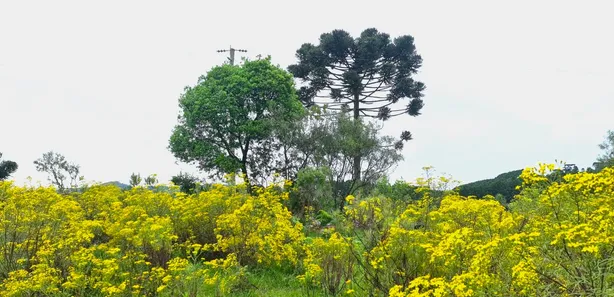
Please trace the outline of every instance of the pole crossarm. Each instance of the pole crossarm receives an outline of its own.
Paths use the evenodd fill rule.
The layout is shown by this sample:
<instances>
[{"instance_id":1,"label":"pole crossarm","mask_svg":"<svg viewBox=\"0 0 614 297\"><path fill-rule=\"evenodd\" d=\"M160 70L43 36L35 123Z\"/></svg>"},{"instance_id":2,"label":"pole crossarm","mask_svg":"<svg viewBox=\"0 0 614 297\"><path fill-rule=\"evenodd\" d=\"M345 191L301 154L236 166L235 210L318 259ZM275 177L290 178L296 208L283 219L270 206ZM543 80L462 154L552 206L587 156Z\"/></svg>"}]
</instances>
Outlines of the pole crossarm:
<instances>
[{"instance_id":1,"label":"pole crossarm","mask_svg":"<svg viewBox=\"0 0 614 297\"><path fill-rule=\"evenodd\" d=\"M235 56L235 52L247 52L247 50L241 49L236 49L231 46L230 45L229 49L217 50L218 53L230 52L229 57L228 59L230 63L230 65L234 65Z\"/></svg>"}]
</instances>

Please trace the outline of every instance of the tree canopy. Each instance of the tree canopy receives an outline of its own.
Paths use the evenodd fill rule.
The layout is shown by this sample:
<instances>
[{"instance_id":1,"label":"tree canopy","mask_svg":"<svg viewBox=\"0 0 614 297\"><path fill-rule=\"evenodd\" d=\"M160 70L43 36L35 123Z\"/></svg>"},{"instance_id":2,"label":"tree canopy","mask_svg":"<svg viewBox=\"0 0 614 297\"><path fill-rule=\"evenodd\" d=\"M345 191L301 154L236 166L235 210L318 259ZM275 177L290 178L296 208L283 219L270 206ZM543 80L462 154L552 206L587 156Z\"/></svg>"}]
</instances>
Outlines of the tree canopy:
<instances>
[{"instance_id":1,"label":"tree canopy","mask_svg":"<svg viewBox=\"0 0 614 297\"><path fill-rule=\"evenodd\" d=\"M273 151L265 145L271 139L278 122L293 121L305 111L297 97L293 77L284 70L272 64L269 58L251 61L247 60L241 65L224 65L215 67L199 80L196 86L186 88L179 100L181 112L178 125L174 128L169 145L171 152L181 161L196 164L200 169L219 176L230 173L243 173L247 182L251 178L258 178L266 174L264 171L271 160Z\"/></svg>"},{"instance_id":2,"label":"tree canopy","mask_svg":"<svg viewBox=\"0 0 614 297\"><path fill-rule=\"evenodd\" d=\"M171 181L173 184L179 186L181 192L188 194L192 194L197 193L198 189L202 187L200 180L195 176L188 173L180 172L178 175L172 176Z\"/></svg>"},{"instance_id":3,"label":"tree canopy","mask_svg":"<svg viewBox=\"0 0 614 297\"><path fill-rule=\"evenodd\" d=\"M15 172L18 168L18 164L16 162L8 160L1 160L2 158L2 153L0 153L0 181L9 178L11 174Z\"/></svg>"},{"instance_id":4,"label":"tree canopy","mask_svg":"<svg viewBox=\"0 0 614 297\"><path fill-rule=\"evenodd\" d=\"M345 112L331 112L314 106L307 115L300 121L288 123L280 126L276 132L279 145L271 146L276 153L273 164L276 170L286 179L292 180L296 178L300 171L309 168L325 168L328 176L327 180L332 182L333 197L337 207L342 208L345 197L383 177L403 159L401 152L394 144L394 138L389 136L381 136L380 131L381 127L373 123L364 123L360 121L355 121ZM360 184L352 178L354 160L356 156L363 156L359 162L362 178Z\"/></svg>"},{"instance_id":5,"label":"tree canopy","mask_svg":"<svg viewBox=\"0 0 614 297\"><path fill-rule=\"evenodd\" d=\"M363 31L358 38L353 38L347 31L337 30L320 35L319 44L304 43L295 53L299 63L289 66L288 70L305 84L299 90L299 97L305 105L324 105L333 110L351 110L356 121L359 117L376 118L382 120L405 114L417 117L424 105L422 98L425 85L411 78L422 65L422 57L417 54L413 37L409 35L402 36L392 39L389 35L372 28ZM401 148L404 142L413 138L409 131L403 131L396 145ZM360 170L359 165L361 156L357 156L354 161L354 179L360 180ZM400 102L405 102L405 106L397 106Z\"/></svg>"},{"instance_id":6,"label":"tree canopy","mask_svg":"<svg viewBox=\"0 0 614 297\"><path fill-rule=\"evenodd\" d=\"M413 37L409 35L398 37L392 40L388 34L379 32L377 29L371 28L363 31L359 38L353 39L347 31L337 30L321 35L318 46L308 43L303 44L296 54L299 63L288 66L289 71L308 85L301 87L299 92L300 98L306 105L325 104L331 109L341 110L344 105L356 115L385 119L402 114L419 115L423 105L422 92L425 88L424 84L411 78L422 65L422 57L417 54ZM393 108L392 105L403 100L408 101L403 108ZM330 92L323 95L323 91Z\"/></svg>"},{"instance_id":7,"label":"tree canopy","mask_svg":"<svg viewBox=\"0 0 614 297\"><path fill-rule=\"evenodd\" d=\"M83 177L79 176L80 170L80 166L69 162L66 159L62 154L51 151L44 153L42 157L34 161L37 171L47 173L48 175L48 179L61 193L67 189L66 181L68 181L70 189L78 186L78 181L83 179Z\"/></svg>"}]
</instances>

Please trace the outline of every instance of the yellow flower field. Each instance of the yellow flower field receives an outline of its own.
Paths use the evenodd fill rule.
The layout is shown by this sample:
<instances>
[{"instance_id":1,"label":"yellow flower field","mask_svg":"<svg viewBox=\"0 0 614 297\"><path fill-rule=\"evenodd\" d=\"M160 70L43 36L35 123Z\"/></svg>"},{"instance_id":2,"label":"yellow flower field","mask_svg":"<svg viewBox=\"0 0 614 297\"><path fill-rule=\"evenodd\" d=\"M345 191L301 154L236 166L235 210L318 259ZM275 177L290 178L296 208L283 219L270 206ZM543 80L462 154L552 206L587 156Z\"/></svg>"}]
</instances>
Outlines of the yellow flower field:
<instances>
[{"instance_id":1,"label":"yellow flower field","mask_svg":"<svg viewBox=\"0 0 614 297\"><path fill-rule=\"evenodd\" d=\"M257 296L254 276L271 270L289 276L288 285L308 296L614 296L614 168L595 173L568 174L559 182L547 178L554 166L543 165L524 170L522 192L507 209L492 197L463 197L451 190L438 195L423 186L421 199L409 202L395 201L387 197L348 197L344 211L337 214L332 226L317 234L307 234L286 207L289 184L258 189L250 195L243 185L215 185L199 194L187 195L177 191L150 190L139 187L124 192L117 187L94 185L79 193L59 194L51 187L17 187L9 182L0 182L0 296ZM446 179L419 181L424 185ZM292 296L280 291L276 296Z\"/></svg>"}]
</instances>

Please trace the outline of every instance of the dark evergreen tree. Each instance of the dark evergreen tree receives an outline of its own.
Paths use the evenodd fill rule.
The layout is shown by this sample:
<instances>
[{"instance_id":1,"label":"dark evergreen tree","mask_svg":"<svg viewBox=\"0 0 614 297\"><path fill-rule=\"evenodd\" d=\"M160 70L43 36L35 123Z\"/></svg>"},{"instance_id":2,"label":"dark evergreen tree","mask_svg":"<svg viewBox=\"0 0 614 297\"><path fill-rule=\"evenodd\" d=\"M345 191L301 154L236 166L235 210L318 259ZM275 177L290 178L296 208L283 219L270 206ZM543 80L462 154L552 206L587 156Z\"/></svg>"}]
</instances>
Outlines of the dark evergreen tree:
<instances>
[{"instance_id":1,"label":"dark evergreen tree","mask_svg":"<svg viewBox=\"0 0 614 297\"><path fill-rule=\"evenodd\" d=\"M0 153L0 181L9 178L11 174L15 172L18 168L18 164L16 162L8 160L1 160L2 158L2 153Z\"/></svg>"},{"instance_id":2,"label":"dark evergreen tree","mask_svg":"<svg viewBox=\"0 0 614 297\"><path fill-rule=\"evenodd\" d=\"M332 110L348 110L352 112L354 121L364 117L386 120L392 117L405 114L412 116L418 116L424 104L422 99L425 86L411 77L421 68L422 58L417 54L413 37L407 35L391 39L389 35L372 28L363 31L358 38L353 38L347 31L337 30L320 35L319 44L304 43L297 51L298 64L288 66L289 71L306 84L299 89L299 97L305 106L325 105ZM362 156L358 155L353 159L353 179L360 182L361 162ZM413 137L409 131L404 131L395 146L399 148Z\"/></svg>"}]
</instances>

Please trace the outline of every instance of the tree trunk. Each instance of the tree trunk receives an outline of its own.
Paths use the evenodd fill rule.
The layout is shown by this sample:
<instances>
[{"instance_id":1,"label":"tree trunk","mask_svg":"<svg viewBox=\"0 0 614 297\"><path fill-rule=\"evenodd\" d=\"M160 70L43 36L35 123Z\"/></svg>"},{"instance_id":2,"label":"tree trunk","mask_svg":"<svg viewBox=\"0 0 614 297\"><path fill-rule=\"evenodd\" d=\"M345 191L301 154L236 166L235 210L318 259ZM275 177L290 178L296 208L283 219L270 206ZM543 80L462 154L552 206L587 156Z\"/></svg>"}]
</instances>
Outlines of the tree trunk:
<instances>
[{"instance_id":1,"label":"tree trunk","mask_svg":"<svg viewBox=\"0 0 614 297\"><path fill-rule=\"evenodd\" d=\"M246 140L245 147L241 149L242 151L241 165L241 169L243 176L244 181L246 185L248 194L252 194L252 189L248 174L247 167L247 161L250 143L250 139L248 137Z\"/></svg>"},{"instance_id":2,"label":"tree trunk","mask_svg":"<svg viewBox=\"0 0 614 297\"><path fill-rule=\"evenodd\" d=\"M248 175L247 169L246 167L246 163L243 163L241 167L241 171L243 175L243 179L246 186L247 192L247 193L252 194L252 190L250 181Z\"/></svg>"},{"instance_id":3,"label":"tree trunk","mask_svg":"<svg viewBox=\"0 0 614 297\"><path fill-rule=\"evenodd\" d=\"M360 154L358 154L354 157L353 166L353 179L355 183L359 183L361 179L361 158ZM355 94L354 97L354 102L353 113L354 121L357 123L359 120L360 115L359 106L359 94Z\"/></svg>"}]
</instances>

